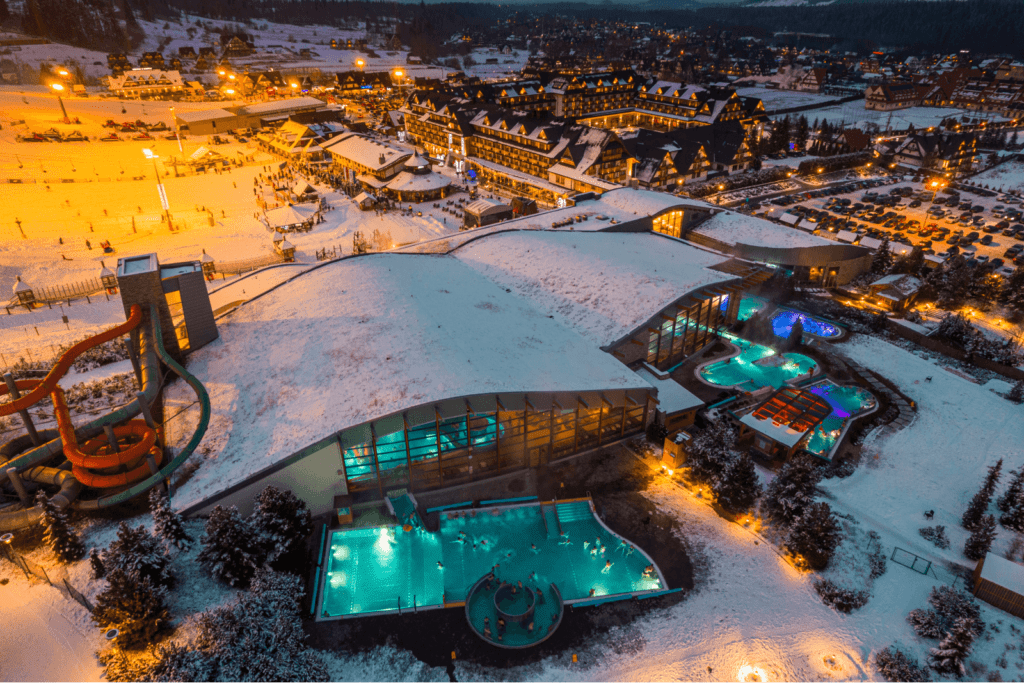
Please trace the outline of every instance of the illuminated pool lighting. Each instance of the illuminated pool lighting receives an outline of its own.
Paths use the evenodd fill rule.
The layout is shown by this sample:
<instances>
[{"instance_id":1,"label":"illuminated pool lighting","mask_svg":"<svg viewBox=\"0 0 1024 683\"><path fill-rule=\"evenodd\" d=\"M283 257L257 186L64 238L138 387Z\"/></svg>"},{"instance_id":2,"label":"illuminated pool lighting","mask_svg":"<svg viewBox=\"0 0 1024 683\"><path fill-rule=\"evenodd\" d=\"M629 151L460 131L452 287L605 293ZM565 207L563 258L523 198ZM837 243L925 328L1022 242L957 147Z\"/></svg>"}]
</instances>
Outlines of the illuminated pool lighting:
<instances>
[{"instance_id":1,"label":"illuminated pool lighting","mask_svg":"<svg viewBox=\"0 0 1024 683\"><path fill-rule=\"evenodd\" d=\"M768 681L767 675L764 669L750 665L744 665L739 668L738 675L738 680L742 683L748 683L764 682Z\"/></svg>"}]
</instances>

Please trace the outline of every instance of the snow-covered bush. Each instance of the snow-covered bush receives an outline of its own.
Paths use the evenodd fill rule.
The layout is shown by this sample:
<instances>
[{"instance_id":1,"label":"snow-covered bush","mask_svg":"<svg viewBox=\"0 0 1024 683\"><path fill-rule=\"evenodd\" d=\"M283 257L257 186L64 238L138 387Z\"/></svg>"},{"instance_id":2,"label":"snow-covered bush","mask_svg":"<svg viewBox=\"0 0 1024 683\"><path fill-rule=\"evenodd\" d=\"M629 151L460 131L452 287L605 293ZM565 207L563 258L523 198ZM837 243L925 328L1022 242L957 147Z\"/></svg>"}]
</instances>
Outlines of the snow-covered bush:
<instances>
[{"instance_id":1,"label":"snow-covered bush","mask_svg":"<svg viewBox=\"0 0 1024 683\"><path fill-rule=\"evenodd\" d=\"M102 560L108 575L117 569L127 573L136 573L140 576L149 579L156 587L171 588L174 584L174 578L170 571L169 558L160 542L141 526L133 528L126 522L120 522L118 529L118 535L103 555Z\"/></svg>"},{"instance_id":2,"label":"snow-covered bush","mask_svg":"<svg viewBox=\"0 0 1024 683\"><path fill-rule=\"evenodd\" d=\"M984 628L984 623L981 619L980 610L972 595L948 586L940 586L932 589L928 599L932 609L916 609L910 612L907 619L918 635L925 638L937 639L952 628L957 621L963 619L970 622L975 636L980 635Z\"/></svg>"},{"instance_id":3,"label":"snow-covered bush","mask_svg":"<svg viewBox=\"0 0 1024 683\"><path fill-rule=\"evenodd\" d=\"M949 540L945 532L945 526L940 525L933 527L925 527L919 529L919 533L924 539L928 540L941 549L947 549L949 546Z\"/></svg>"},{"instance_id":4,"label":"snow-covered bush","mask_svg":"<svg viewBox=\"0 0 1024 683\"><path fill-rule=\"evenodd\" d=\"M320 681L329 679L326 664L319 652L306 647L299 611L299 602L303 594L302 578L261 568L254 574L249 590L240 594L233 603L200 614L193 622L194 639L189 644L177 644L161 649L160 660L151 672L151 681L202 680L260 681L273 680L297 680Z\"/></svg>"},{"instance_id":5,"label":"snow-covered bush","mask_svg":"<svg viewBox=\"0 0 1024 683\"><path fill-rule=\"evenodd\" d=\"M201 540L202 548L198 556L199 561L218 579L236 587L243 587L248 585L257 568L263 564L264 551L250 523L240 515L236 507L225 508L217 505L211 512L206 524L205 532Z\"/></svg>"},{"instance_id":6,"label":"snow-covered bush","mask_svg":"<svg viewBox=\"0 0 1024 683\"><path fill-rule=\"evenodd\" d=\"M916 658L905 653L894 644L876 653L875 664L886 681L901 682L928 681L929 677L926 669L920 666Z\"/></svg>"},{"instance_id":7,"label":"snow-covered bush","mask_svg":"<svg viewBox=\"0 0 1024 683\"><path fill-rule=\"evenodd\" d=\"M814 582L815 589L825 604L842 613L848 613L867 604L869 596L867 592L841 588L830 580L819 580Z\"/></svg>"},{"instance_id":8,"label":"snow-covered bush","mask_svg":"<svg viewBox=\"0 0 1024 683\"><path fill-rule=\"evenodd\" d=\"M963 677L966 673L965 660L970 655L975 637L973 620L966 618L961 618L956 620L952 627L941 640L939 646L930 650L929 664L933 669L942 674Z\"/></svg>"},{"instance_id":9,"label":"snow-covered bush","mask_svg":"<svg viewBox=\"0 0 1024 683\"><path fill-rule=\"evenodd\" d=\"M259 541L264 547L266 561L271 563L301 550L306 539L313 531L312 517L304 501L300 500L290 491L283 491L272 486L268 486L257 496L255 508L249 520L250 524L257 534Z\"/></svg>"},{"instance_id":10,"label":"snow-covered bush","mask_svg":"<svg viewBox=\"0 0 1024 683\"><path fill-rule=\"evenodd\" d=\"M132 648L142 646L151 641L169 622L169 613L165 602L167 589L154 583L135 568L127 569L117 567L109 570L107 575L108 587L97 596L92 618L101 628L115 628L119 630L118 643L121 648Z\"/></svg>"}]
</instances>

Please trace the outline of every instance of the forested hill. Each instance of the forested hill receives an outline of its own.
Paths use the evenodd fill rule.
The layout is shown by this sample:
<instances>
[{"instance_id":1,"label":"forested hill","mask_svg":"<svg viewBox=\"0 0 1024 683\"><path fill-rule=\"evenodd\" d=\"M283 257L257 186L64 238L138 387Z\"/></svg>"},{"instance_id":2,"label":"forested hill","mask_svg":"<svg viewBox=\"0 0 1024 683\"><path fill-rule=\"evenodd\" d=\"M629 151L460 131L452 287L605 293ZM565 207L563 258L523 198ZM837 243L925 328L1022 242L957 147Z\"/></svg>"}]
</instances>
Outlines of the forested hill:
<instances>
[{"instance_id":1,"label":"forested hill","mask_svg":"<svg viewBox=\"0 0 1024 683\"><path fill-rule=\"evenodd\" d=\"M836 35L838 44L852 46L864 40L888 47L905 46L919 51L949 53L965 49L985 54L1005 53L1024 57L1024 2L1016 0L940 0L936 2L906 1L872 2L791 7L725 6L697 9L697 14L711 22L756 27L769 31L790 31Z\"/></svg>"}]
</instances>

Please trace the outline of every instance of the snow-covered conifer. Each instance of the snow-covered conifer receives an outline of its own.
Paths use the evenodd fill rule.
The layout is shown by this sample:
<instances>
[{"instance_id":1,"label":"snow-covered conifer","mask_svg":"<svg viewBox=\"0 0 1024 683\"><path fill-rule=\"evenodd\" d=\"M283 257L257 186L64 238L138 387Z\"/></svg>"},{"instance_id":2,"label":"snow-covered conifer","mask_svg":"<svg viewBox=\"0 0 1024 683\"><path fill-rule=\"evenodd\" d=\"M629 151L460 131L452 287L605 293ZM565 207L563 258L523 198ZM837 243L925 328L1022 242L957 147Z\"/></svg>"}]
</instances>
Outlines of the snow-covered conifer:
<instances>
[{"instance_id":1,"label":"snow-covered conifer","mask_svg":"<svg viewBox=\"0 0 1024 683\"><path fill-rule=\"evenodd\" d=\"M49 546L60 561L66 563L78 560L85 556L85 548L78 536L69 525L66 512L54 505L41 489L36 495L36 504L42 508L42 515L41 522L44 528L44 542Z\"/></svg>"},{"instance_id":2,"label":"snow-covered conifer","mask_svg":"<svg viewBox=\"0 0 1024 683\"><path fill-rule=\"evenodd\" d=\"M971 560L978 560L984 557L988 552L996 535L996 521L993 515L986 515L981 520L966 542L964 549L964 555Z\"/></svg>"},{"instance_id":3,"label":"snow-covered conifer","mask_svg":"<svg viewBox=\"0 0 1024 683\"><path fill-rule=\"evenodd\" d=\"M1024 468L1018 471L1016 470L1011 471L1012 478L1009 486L1002 496L998 497L996 505L998 510L1003 513L1009 512L1013 507L1017 499L1024 490Z\"/></svg>"},{"instance_id":4,"label":"snow-covered conifer","mask_svg":"<svg viewBox=\"0 0 1024 683\"><path fill-rule=\"evenodd\" d=\"M814 463L808 457L798 457L783 466L778 475L767 487L762 504L762 509L767 517L776 523L789 527L793 522L813 502L816 483L820 481L821 475Z\"/></svg>"},{"instance_id":5,"label":"snow-covered conifer","mask_svg":"<svg viewBox=\"0 0 1024 683\"><path fill-rule=\"evenodd\" d=\"M921 667L916 658L905 653L894 644L876 653L875 664L881 674L887 681L898 682L905 682L928 681L929 677L925 669Z\"/></svg>"},{"instance_id":6,"label":"snow-covered conifer","mask_svg":"<svg viewBox=\"0 0 1024 683\"><path fill-rule=\"evenodd\" d=\"M263 564L264 551L259 540L254 539L255 534L251 524L241 516L236 507L225 508L217 505L210 513L201 542L202 548L198 556L199 561L217 578L233 586L244 587L248 585L256 569Z\"/></svg>"},{"instance_id":7,"label":"snow-covered conifer","mask_svg":"<svg viewBox=\"0 0 1024 683\"><path fill-rule=\"evenodd\" d=\"M1002 458L994 465L989 467L985 483L972 499L962 518L962 526L973 532L986 514L1000 476L1002 464Z\"/></svg>"},{"instance_id":8,"label":"snow-covered conifer","mask_svg":"<svg viewBox=\"0 0 1024 683\"><path fill-rule=\"evenodd\" d=\"M116 628L120 631L119 643L122 648L138 647L149 642L169 622L169 614L165 601L167 590L153 582L134 568L112 567L107 574L108 587L97 596L92 618L102 628Z\"/></svg>"},{"instance_id":9,"label":"snow-covered conifer","mask_svg":"<svg viewBox=\"0 0 1024 683\"><path fill-rule=\"evenodd\" d=\"M687 462L692 477L703 483L714 486L724 473L729 464L738 456L735 446L735 430L724 420L715 420L695 434L688 447Z\"/></svg>"},{"instance_id":10,"label":"snow-covered conifer","mask_svg":"<svg viewBox=\"0 0 1024 683\"><path fill-rule=\"evenodd\" d=\"M715 493L719 503L728 511L737 514L749 511L754 505L761 494L761 484L753 462L749 455L743 454L728 464L715 489Z\"/></svg>"},{"instance_id":11,"label":"snow-covered conifer","mask_svg":"<svg viewBox=\"0 0 1024 683\"><path fill-rule=\"evenodd\" d=\"M185 529L180 515L171 509L166 494L157 486L151 492L149 498L150 508L154 523L154 535L163 540L164 544L168 547L172 545L181 550L187 550L191 545L192 539Z\"/></svg>"},{"instance_id":12,"label":"snow-covered conifer","mask_svg":"<svg viewBox=\"0 0 1024 683\"><path fill-rule=\"evenodd\" d=\"M305 540L313 531L312 517L304 501L300 500L290 491L268 486L257 496L256 505L249 521L266 549L266 560L271 563L280 558L288 555L302 546Z\"/></svg>"},{"instance_id":13,"label":"snow-covered conifer","mask_svg":"<svg viewBox=\"0 0 1024 683\"><path fill-rule=\"evenodd\" d=\"M822 570L826 568L842 539L841 529L828 503L810 503L801 515L794 520L786 546L793 554L803 557L809 567L815 570Z\"/></svg>"},{"instance_id":14,"label":"snow-covered conifer","mask_svg":"<svg viewBox=\"0 0 1024 683\"><path fill-rule=\"evenodd\" d=\"M947 632L937 647L930 650L930 666L936 671L942 674L960 677L966 675L965 661L971 652L975 636L974 627L969 618L961 618L956 621L951 630Z\"/></svg>"},{"instance_id":15,"label":"snow-covered conifer","mask_svg":"<svg viewBox=\"0 0 1024 683\"><path fill-rule=\"evenodd\" d=\"M128 573L136 572L141 576L149 579L154 585L170 589L174 584L174 578L170 571L167 553L158 540L141 526L133 527L122 521L118 528L118 535L104 554L103 558L108 574L115 569L121 569Z\"/></svg>"},{"instance_id":16,"label":"snow-covered conifer","mask_svg":"<svg viewBox=\"0 0 1024 683\"><path fill-rule=\"evenodd\" d=\"M106 569L101 557L99 550L97 548L93 548L90 552L90 562L93 578L98 579L103 578L106 573Z\"/></svg>"}]
</instances>

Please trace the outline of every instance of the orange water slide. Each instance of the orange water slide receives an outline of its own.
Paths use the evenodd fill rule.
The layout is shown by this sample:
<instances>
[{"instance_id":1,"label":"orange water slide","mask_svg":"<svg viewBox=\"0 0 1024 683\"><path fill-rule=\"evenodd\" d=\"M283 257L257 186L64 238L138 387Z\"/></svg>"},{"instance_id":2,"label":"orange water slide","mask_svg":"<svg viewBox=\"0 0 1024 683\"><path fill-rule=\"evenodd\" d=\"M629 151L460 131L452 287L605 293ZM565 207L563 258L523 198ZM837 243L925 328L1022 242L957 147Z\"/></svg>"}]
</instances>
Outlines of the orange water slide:
<instances>
[{"instance_id":1,"label":"orange water slide","mask_svg":"<svg viewBox=\"0 0 1024 683\"><path fill-rule=\"evenodd\" d=\"M77 480L85 486L104 488L127 485L151 475L146 457L151 452L159 465L162 459L162 450L156 446L157 431L148 426L144 420L133 420L112 429L119 449L114 449L105 437L94 438L80 446L69 414L64 391L57 385L52 394L59 432L64 446L64 454L72 464L72 471ZM116 472L102 471L125 466L128 471Z\"/></svg>"},{"instance_id":2,"label":"orange water slide","mask_svg":"<svg viewBox=\"0 0 1024 683\"><path fill-rule=\"evenodd\" d=\"M67 372L78 356L89 349L128 333L138 327L142 320L142 311L139 305L132 305L127 321L106 331L77 343L65 352L42 380L19 380L15 383L18 390L25 393L18 399L0 404L0 416L7 416L28 408L42 400L46 395L52 393L58 382ZM0 386L0 397L7 395L10 391L5 384Z\"/></svg>"}]
</instances>

